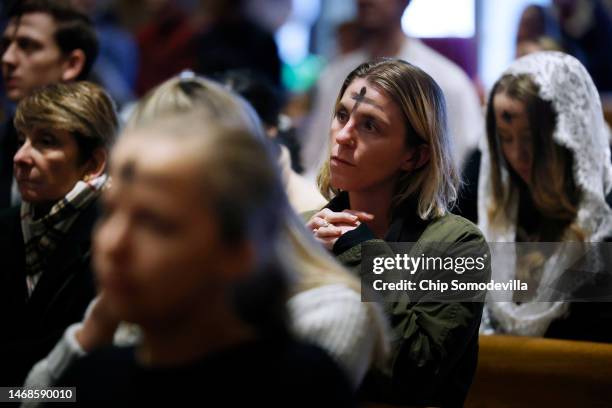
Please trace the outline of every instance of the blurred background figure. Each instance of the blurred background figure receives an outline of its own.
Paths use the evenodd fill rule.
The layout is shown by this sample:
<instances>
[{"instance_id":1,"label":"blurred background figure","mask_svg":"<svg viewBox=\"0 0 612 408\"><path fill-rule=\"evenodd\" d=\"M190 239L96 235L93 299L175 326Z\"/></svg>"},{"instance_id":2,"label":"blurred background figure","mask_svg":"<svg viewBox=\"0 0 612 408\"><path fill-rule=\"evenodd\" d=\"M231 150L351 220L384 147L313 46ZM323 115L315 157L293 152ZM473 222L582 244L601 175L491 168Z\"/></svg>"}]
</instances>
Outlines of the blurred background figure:
<instances>
[{"instance_id":1,"label":"blurred background figure","mask_svg":"<svg viewBox=\"0 0 612 408\"><path fill-rule=\"evenodd\" d=\"M249 69L265 77L276 86L281 86L281 65L275 40L273 34L253 19L247 9L250 2L246 0L203 0L182 2L170 0L142 0L134 1L118 0L117 14L120 20L134 35L137 41L139 54L138 72L135 93L141 96L158 84L186 69L210 76L218 75L230 69Z\"/></svg>"},{"instance_id":2,"label":"blurred background figure","mask_svg":"<svg viewBox=\"0 0 612 408\"><path fill-rule=\"evenodd\" d=\"M337 52L339 56L346 55L358 50L364 42L362 30L358 21L346 21L340 24L339 24L336 30L337 48Z\"/></svg>"},{"instance_id":3,"label":"blurred background figure","mask_svg":"<svg viewBox=\"0 0 612 408\"><path fill-rule=\"evenodd\" d=\"M547 17L544 7L537 5L530 5L523 10L520 19L516 37L516 58L538 51L564 51L560 44L550 36L546 29L547 25Z\"/></svg>"},{"instance_id":4,"label":"blurred background figure","mask_svg":"<svg viewBox=\"0 0 612 408\"><path fill-rule=\"evenodd\" d=\"M576 57L585 65L598 89L603 92L612 91L612 55L609 51L609 45L612 41L612 7L603 0L554 0L548 7L537 5L530 5L522 12L517 35L517 46L525 47L525 43L539 43L541 37L550 38L556 45L549 40L539 44L543 49L554 50L562 50Z\"/></svg>"},{"instance_id":5,"label":"blurred background figure","mask_svg":"<svg viewBox=\"0 0 612 408\"><path fill-rule=\"evenodd\" d=\"M560 45L556 41L549 37L545 36L541 36L533 40L526 40L517 42L516 54L516 58L519 58L528 54L540 51L558 51L562 52L564 51Z\"/></svg>"},{"instance_id":6,"label":"blurred background figure","mask_svg":"<svg viewBox=\"0 0 612 408\"><path fill-rule=\"evenodd\" d=\"M202 26L202 17L196 8L191 14L180 7L175 1L167 0L119 0L118 7L118 15L124 25L130 29L137 41L139 56L135 89L135 94L141 96L155 86L185 69L193 69L196 63L197 50L196 37Z\"/></svg>"},{"instance_id":7,"label":"blurred background figure","mask_svg":"<svg viewBox=\"0 0 612 408\"><path fill-rule=\"evenodd\" d=\"M546 35L546 20L547 18L545 8L539 5L529 5L522 11L516 36L516 42L519 43L525 41L533 41Z\"/></svg>"},{"instance_id":8,"label":"blurred background figure","mask_svg":"<svg viewBox=\"0 0 612 408\"><path fill-rule=\"evenodd\" d=\"M75 6L85 14L89 15L94 24L99 42L99 55L93 67L91 80L101 84L113 98L119 107L134 100L134 90L137 78L139 59L138 47L131 33L121 26L116 12L113 7L113 0L72 0Z\"/></svg>"},{"instance_id":9,"label":"blurred background figure","mask_svg":"<svg viewBox=\"0 0 612 408\"><path fill-rule=\"evenodd\" d=\"M197 61L195 69L198 73L209 76L215 76L232 69L248 69L269 81L277 87L281 86L281 64L276 43L272 34L255 22L245 11L246 0L200 0L202 14L207 17L206 24L197 40Z\"/></svg>"},{"instance_id":10,"label":"blurred background figure","mask_svg":"<svg viewBox=\"0 0 612 408\"><path fill-rule=\"evenodd\" d=\"M327 203L318 190L314 181L307 179L299 174L302 170L299 157L300 147L295 130L289 117L280 114L282 103L282 97L277 87L264 77L258 75L254 72L246 70L233 70L225 73L221 80L228 88L244 97L255 109L264 124L267 136L272 140L277 147L278 162L282 175L282 179L290 201L294 209L298 213L322 208Z\"/></svg>"}]
</instances>

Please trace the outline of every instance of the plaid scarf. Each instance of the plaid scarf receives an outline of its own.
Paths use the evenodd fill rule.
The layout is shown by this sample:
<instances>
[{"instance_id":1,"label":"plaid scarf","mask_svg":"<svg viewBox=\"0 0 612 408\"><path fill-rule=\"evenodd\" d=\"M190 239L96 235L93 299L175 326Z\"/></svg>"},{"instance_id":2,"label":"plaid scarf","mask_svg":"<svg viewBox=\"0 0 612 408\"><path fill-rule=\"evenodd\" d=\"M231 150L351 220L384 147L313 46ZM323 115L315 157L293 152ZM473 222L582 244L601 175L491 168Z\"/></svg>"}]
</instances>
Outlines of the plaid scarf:
<instances>
[{"instance_id":1,"label":"plaid scarf","mask_svg":"<svg viewBox=\"0 0 612 408\"><path fill-rule=\"evenodd\" d=\"M53 205L48 214L41 218L34 220L34 207L29 203L23 202L21 208L21 221L25 250L25 261L26 281L29 295L30 297L37 283L45 269L48 258L53 253L83 209L87 207L94 199L98 197L108 178L105 174L87 182L78 181L72 190L61 200Z\"/></svg>"}]
</instances>

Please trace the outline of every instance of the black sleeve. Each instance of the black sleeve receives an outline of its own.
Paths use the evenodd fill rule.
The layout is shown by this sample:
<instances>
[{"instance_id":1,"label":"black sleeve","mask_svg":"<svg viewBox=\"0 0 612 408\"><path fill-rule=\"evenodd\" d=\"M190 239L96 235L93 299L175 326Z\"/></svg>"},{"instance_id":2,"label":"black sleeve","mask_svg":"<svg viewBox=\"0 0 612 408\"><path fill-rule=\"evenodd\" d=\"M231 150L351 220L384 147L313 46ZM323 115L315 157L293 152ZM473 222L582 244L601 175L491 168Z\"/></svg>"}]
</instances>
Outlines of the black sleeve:
<instances>
[{"instance_id":1,"label":"black sleeve","mask_svg":"<svg viewBox=\"0 0 612 408\"><path fill-rule=\"evenodd\" d=\"M361 223L358 227L342 235L335 243L333 248L333 252L336 256L340 255L349 249L358 245L366 241L372 240L376 238L371 230L367 226L365 223Z\"/></svg>"}]
</instances>

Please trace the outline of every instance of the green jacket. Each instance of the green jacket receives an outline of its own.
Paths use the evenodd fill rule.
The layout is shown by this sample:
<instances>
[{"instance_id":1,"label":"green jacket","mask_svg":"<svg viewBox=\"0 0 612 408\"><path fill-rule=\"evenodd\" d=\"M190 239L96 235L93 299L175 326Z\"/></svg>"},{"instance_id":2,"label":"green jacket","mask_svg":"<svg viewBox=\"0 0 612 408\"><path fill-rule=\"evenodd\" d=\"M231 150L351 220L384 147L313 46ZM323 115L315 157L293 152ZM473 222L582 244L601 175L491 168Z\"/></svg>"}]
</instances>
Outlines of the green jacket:
<instances>
[{"instance_id":1,"label":"green jacket","mask_svg":"<svg viewBox=\"0 0 612 408\"><path fill-rule=\"evenodd\" d=\"M407 299L384 305L393 331L392 355L389 370L369 373L362 390L365 398L392 403L445 406L462 406L472 381L476 369L478 349L478 333L483 307L481 302L446 303L440 302L412 302ZM471 222L461 217L451 214L432 220L424 221L417 217L415 203L408 203L393 217L389 231L385 238L386 242L417 242L413 248L417 253L444 255L446 246L439 243L466 243L480 245L489 250L481 231ZM384 242L375 238L364 223L357 228L345 234L338 239L333 249L337 259L357 275L361 274L362 246L365 242ZM326 206L336 212L349 208L347 194L340 194ZM491 273L488 266L478 279L488 282ZM379 244L383 255L393 255L390 247ZM463 255L456 252L448 255L456 257Z\"/></svg>"}]
</instances>

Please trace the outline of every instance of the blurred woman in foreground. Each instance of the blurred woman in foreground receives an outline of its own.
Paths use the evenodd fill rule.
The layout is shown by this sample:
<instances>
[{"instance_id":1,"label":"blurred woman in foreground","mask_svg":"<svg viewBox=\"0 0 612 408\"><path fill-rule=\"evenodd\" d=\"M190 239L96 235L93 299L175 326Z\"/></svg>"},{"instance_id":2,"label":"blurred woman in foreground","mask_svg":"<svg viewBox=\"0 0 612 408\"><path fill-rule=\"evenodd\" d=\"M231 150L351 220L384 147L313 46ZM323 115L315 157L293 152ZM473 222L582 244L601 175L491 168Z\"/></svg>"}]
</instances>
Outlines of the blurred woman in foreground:
<instances>
[{"instance_id":1,"label":"blurred woman in foreground","mask_svg":"<svg viewBox=\"0 0 612 408\"><path fill-rule=\"evenodd\" d=\"M283 258L297 274L290 287L287 302L290 330L300 338L322 347L341 365L355 388L360 383L371 364L382 364L385 360L387 349L386 324L376 304L361 303L358 279L352 276L323 251L304 229L300 221L290 209L285 207L285 201L279 201L276 215L283 231ZM170 115L193 110L197 110L204 121L237 124L261 143L265 143L265 137L254 112L242 99L225 90L214 82L199 77L173 78L161 85L143 100L127 125L128 130L138 129L161 115ZM83 324L73 325L50 356L36 365L29 376L27 384L40 386L54 383L71 361L90 351L111 343L114 337L116 344L132 344L138 341L135 328L121 324L117 330L118 319L109 312L105 295L93 305ZM221 182L228 190L228 197L234 195L237 202L245 201L244 206L251 200L248 195L257 191L250 188L244 191L233 190L234 181L228 178ZM253 177L245 165L241 178ZM216 138L215 143L223 143L223 138ZM208 134L202 133L201 137L206 139Z\"/></svg>"}]
</instances>

